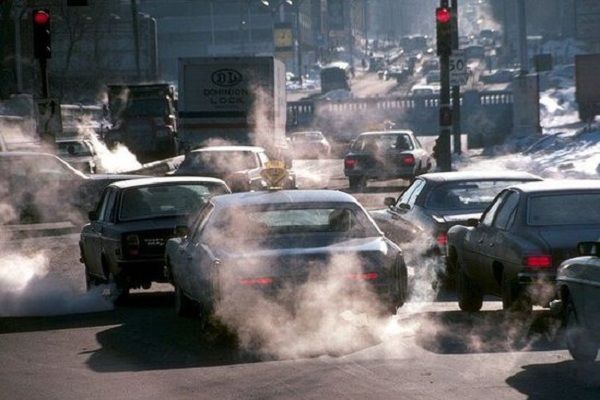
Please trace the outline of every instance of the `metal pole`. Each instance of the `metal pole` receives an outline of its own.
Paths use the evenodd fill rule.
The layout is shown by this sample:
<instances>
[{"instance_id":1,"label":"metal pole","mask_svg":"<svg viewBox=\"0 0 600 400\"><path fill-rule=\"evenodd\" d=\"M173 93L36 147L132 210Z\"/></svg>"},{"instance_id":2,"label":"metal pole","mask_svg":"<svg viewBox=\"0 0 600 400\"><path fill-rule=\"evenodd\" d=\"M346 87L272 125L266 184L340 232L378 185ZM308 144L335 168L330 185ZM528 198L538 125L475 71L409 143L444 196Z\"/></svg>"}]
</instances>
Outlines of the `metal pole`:
<instances>
[{"instance_id":1,"label":"metal pole","mask_svg":"<svg viewBox=\"0 0 600 400\"><path fill-rule=\"evenodd\" d=\"M442 109L450 107L450 87L449 64L449 55L443 53L440 57L441 82L439 107L441 111ZM440 162L439 169L444 172L452 171L451 170L450 138L452 130L452 125L440 125L440 133L439 140L443 150ZM448 0L441 0L440 5L442 7L448 7ZM442 122L442 118L440 118L440 122Z\"/></svg>"},{"instance_id":2,"label":"metal pole","mask_svg":"<svg viewBox=\"0 0 600 400\"><path fill-rule=\"evenodd\" d=\"M297 59L298 77L301 86L303 82L302 73L302 58L301 37L300 14L300 6L302 2L298 0L294 5L296 13L296 30L297 52Z\"/></svg>"},{"instance_id":3,"label":"metal pole","mask_svg":"<svg viewBox=\"0 0 600 400\"><path fill-rule=\"evenodd\" d=\"M132 24L133 35L134 43L134 48L136 69L136 73L137 79L141 79L140 53L139 33L138 20L137 4L137 0L131 0Z\"/></svg>"},{"instance_id":4,"label":"metal pole","mask_svg":"<svg viewBox=\"0 0 600 400\"><path fill-rule=\"evenodd\" d=\"M461 124L460 117L461 119L460 106L460 86L454 85L452 88L452 114L453 146L455 154L461 154ZM452 50L459 50L458 18L458 0L451 0L452 22Z\"/></svg>"},{"instance_id":5,"label":"metal pole","mask_svg":"<svg viewBox=\"0 0 600 400\"><path fill-rule=\"evenodd\" d=\"M527 74L529 67L527 41L526 17L525 0L517 0L518 13L519 35L519 47L521 70L521 74L523 75Z\"/></svg>"},{"instance_id":6,"label":"metal pole","mask_svg":"<svg viewBox=\"0 0 600 400\"><path fill-rule=\"evenodd\" d=\"M48 80L47 67L47 59L44 58L40 58L39 61L41 75L42 85L42 98L46 99L49 98Z\"/></svg>"}]
</instances>

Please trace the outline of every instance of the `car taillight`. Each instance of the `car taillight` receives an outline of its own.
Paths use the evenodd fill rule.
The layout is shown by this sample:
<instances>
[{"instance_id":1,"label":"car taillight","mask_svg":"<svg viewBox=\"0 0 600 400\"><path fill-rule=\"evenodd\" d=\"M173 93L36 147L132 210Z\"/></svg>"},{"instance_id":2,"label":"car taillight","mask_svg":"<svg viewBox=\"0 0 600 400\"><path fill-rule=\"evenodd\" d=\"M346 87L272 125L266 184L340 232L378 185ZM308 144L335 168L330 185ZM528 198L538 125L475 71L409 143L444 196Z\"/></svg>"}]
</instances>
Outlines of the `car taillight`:
<instances>
[{"instance_id":1,"label":"car taillight","mask_svg":"<svg viewBox=\"0 0 600 400\"><path fill-rule=\"evenodd\" d=\"M375 280L379 277L378 273L374 272L369 272L367 273L357 273L347 274L346 277L347 279L355 281L366 281Z\"/></svg>"},{"instance_id":2,"label":"car taillight","mask_svg":"<svg viewBox=\"0 0 600 400\"><path fill-rule=\"evenodd\" d=\"M436 238L438 245L442 246L446 246L447 244L448 239L447 232L439 232Z\"/></svg>"},{"instance_id":3,"label":"car taillight","mask_svg":"<svg viewBox=\"0 0 600 400\"><path fill-rule=\"evenodd\" d=\"M358 162L358 160L357 159L349 158L344 160L344 165L345 169L352 169L357 166Z\"/></svg>"},{"instance_id":4,"label":"car taillight","mask_svg":"<svg viewBox=\"0 0 600 400\"><path fill-rule=\"evenodd\" d=\"M523 257L523 265L530 268L549 268L552 264L552 260L551 256L547 255L532 255Z\"/></svg>"},{"instance_id":5,"label":"car taillight","mask_svg":"<svg viewBox=\"0 0 600 400\"><path fill-rule=\"evenodd\" d=\"M402 158L402 164L407 166L411 166L415 164L415 157L412 155L404 155Z\"/></svg>"},{"instance_id":6,"label":"car taillight","mask_svg":"<svg viewBox=\"0 0 600 400\"><path fill-rule=\"evenodd\" d=\"M139 255L139 251L140 241L139 236L135 234L130 234L126 236L125 245L126 243L126 250L128 255L135 256Z\"/></svg>"},{"instance_id":7,"label":"car taillight","mask_svg":"<svg viewBox=\"0 0 600 400\"><path fill-rule=\"evenodd\" d=\"M246 286L264 286L269 285L273 283L273 279L268 277L261 277L259 278L254 278L244 279L240 280L240 284Z\"/></svg>"}]
</instances>

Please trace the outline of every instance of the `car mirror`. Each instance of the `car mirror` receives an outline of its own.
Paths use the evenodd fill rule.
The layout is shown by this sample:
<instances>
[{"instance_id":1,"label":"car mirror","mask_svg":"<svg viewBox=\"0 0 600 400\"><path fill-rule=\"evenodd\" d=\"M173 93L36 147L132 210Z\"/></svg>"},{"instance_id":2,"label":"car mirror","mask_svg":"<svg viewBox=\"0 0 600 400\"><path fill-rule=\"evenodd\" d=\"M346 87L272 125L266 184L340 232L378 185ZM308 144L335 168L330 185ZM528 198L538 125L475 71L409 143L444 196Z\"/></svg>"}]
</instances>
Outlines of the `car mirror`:
<instances>
[{"instance_id":1,"label":"car mirror","mask_svg":"<svg viewBox=\"0 0 600 400\"><path fill-rule=\"evenodd\" d=\"M177 237L184 238L188 236L189 234L189 227L184 225L180 225L175 227L175 236Z\"/></svg>"},{"instance_id":2,"label":"car mirror","mask_svg":"<svg viewBox=\"0 0 600 400\"><path fill-rule=\"evenodd\" d=\"M391 207L395 205L396 199L392 197L386 197L384 200L384 205L388 207Z\"/></svg>"},{"instance_id":3,"label":"car mirror","mask_svg":"<svg viewBox=\"0 0 600 400\"><path fill-rule=\"evenodd\" d=\"M600 242L580 242L577 246L577 250L579 255L582 256L594 256L598 257L600 254Z\"/></svg>"},{"instance_id":4,"label":"car mirror","mask_svg":"<svg viewBox=\"0 0 600 400\"><path fill-rule=\"evenodd\" d=\"M407 211L411 209L411 206L408 204L404 203L400 203L398 207L400 210L404 210Z\"/></svg>"},{"instance_id":5,"label":"car mirror","mask_svg":"<svg viewBox=\"0 0 600 400\"><path fill-rule=\"evenodd\" d=\"M477 218L469 218L467 221L467 226L471 227L475 227L479 225L479 219Z\"/></svg>"},{"instance_id":6,"label":"car mirror","mask_svg":"<svg viewBox=\"0 0 600 400\"><path fill-rule=\"evenodd\" d=\"M89 211L88 214L88 218L90 222L93 222L98 220L98 214L95 210L93 211Z\"/></svg>"}]
</instances>

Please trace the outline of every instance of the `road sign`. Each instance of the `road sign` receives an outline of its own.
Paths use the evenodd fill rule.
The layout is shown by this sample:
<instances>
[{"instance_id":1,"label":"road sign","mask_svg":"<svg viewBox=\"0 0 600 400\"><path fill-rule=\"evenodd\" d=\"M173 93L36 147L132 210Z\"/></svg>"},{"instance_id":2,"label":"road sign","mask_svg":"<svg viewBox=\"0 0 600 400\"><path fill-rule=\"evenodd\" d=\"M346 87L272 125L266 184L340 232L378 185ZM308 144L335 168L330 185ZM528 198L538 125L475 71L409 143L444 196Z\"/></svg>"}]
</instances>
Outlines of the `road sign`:
<instances>
[{"instance_id":1,"label":"road sign","mask_svg":"<svg viewBox=\"0 0 600 400\"><path fill-rule=\"evenodd\" d=\"M455 86L466 85L468 81L468 74L467 67L465 59L465 54L463 50L453 50L452 54L449 58L450 84L451 86Z\"/></svg>"}]
</instances>

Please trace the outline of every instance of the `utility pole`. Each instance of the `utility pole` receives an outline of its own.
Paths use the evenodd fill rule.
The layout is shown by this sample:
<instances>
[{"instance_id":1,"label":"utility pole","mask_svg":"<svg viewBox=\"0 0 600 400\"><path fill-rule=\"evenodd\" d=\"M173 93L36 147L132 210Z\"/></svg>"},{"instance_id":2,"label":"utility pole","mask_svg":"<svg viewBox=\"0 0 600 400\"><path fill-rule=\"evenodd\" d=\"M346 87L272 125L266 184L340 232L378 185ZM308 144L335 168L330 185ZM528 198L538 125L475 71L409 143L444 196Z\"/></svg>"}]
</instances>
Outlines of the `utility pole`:
<instances>
[{"instance_id":1,"label":"utility pole","mask_svg":"<svg viewBox=\"0 0 600 400\"><path fill-rule=\"evenodd\" d=\"M137 0L131 0L132 24L132 28L133 32L135 60L136 68L136 75L138 80L141 80L140 54L139 31L138 21Z\"/></svg>"},{"instance_id":2,"label":"utility pole","mask_svg":"<svg viewBox=\"0 0 600 400\"><path fill-rule=\"evenodd\" d=\"M455 154L461 154L461 134L460 91L460 86L455 84L452 88L452 118L453 140L453 148ZM458 0L451 0L452 24L452 50L459 50L458 16Z\"/></svg>"},{"instance_id":3,"label":"utility pole","mask_svg":"<svg viewBox=\"0 0 600 400\"><path fill-rule=\"evenodd\" d=\"M452 28L451 30L452 12L448 5L448 0L440 0L440 6L436 10L437 51L440 60L441 84L439 102L439 117L440 133L435 145L434 156L439 170L444 172L451 171L450 139L452 130L452 112L450 104L450 82L449 59L452 52Z\"/></svg>"}]
</instances>

